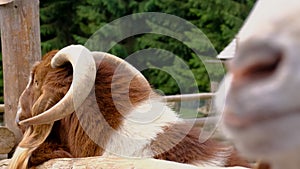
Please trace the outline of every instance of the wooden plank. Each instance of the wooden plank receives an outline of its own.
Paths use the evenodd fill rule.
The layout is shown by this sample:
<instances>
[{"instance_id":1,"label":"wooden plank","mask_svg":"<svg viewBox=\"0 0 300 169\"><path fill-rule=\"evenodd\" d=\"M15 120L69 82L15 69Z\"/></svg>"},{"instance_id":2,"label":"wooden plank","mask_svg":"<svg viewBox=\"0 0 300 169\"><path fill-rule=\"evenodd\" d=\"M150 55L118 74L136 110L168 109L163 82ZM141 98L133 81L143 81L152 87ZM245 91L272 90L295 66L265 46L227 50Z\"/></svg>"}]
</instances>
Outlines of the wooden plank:
<instances>
[{"instance_id":1,"label":"wooden plank","mask_svg":"<svg viewBox=\"0 0 300 169\"><path fill-rule=\"evenodd\" d=\"M21 137L21 133L15 123L15 116L17 109L18 98L25 87L27 82L30 69L34 62L41 59L39 20L39 0L15 0L14 2L0 6L0 21L1 31L2 49L3 63L4 89L5 111L4 118L6 126L15 134L17 141L19 141Z\"/></svg>"},{"instance_id":2,"label":"wooden plank","mask_svg":"<svg viewBox=\"0 0 300 169\"><path fill-rule=\"evenodd\" d=\"M164 101L171 102L189 101L204 99L210 99L216 94L212 93L199 93L197 94L190 94L176 95L164 96Z\"/></svg>"},{"instance_id":3,"label":"wooden plank","mask_svg":"<svg viewBox=\"0 0 300 169\"><path fill-rule=\"evenodd\" d=\"M5 127L0 127L0 154L7 154L11 152L15 144L15 138L14 133L10 131L10 130Z\"/></svg>"}]
</instances>

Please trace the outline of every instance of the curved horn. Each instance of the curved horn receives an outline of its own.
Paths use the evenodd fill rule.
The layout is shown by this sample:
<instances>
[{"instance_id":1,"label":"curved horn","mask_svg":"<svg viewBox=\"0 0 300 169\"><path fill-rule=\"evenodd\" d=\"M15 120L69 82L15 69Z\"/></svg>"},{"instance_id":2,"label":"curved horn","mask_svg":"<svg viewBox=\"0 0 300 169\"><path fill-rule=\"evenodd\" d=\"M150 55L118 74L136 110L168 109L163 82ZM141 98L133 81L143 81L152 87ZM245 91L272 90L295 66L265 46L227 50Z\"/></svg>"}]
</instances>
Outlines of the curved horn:
<instances>
[{"instance_id":1,"label":"curved horn","mask_svg":"<svg viewBox=\"0 0 300 169\"><path fill-rule=\"evenodd\" d=\"M95 82L96 74L96 67L95 62L91 53L88 49L83 46L79 45L72 45L66 47L62 49L52 58L51 63L51 67L55 68L60 66L67 62L71 62L73 69L73 78L72 83L69 90L66 94L58 103L48 110L38 115L24 120L19 122L20 125L26 125L43 124L50 123L63 118L71 114L82 104L89 94L93 87Z\"/></svg>"},{"instance_id":2,"label":"curved horn","mask_svg":"<svg viewBox=\"0 0 300 169\"><path fill-rule=\"evenodd\" d=\"M130 72L128 79L132 76L138 75L145 80L145 81L148 85L148 82L146 78L142 75L142 73L128 62L127 61L120 58L114 55L104 52L95 51L91 51L92 56L93 55L95 62L99 63L105 58L111 62L117 64L119 66L120 66L118 71L122 71L120 65L126 65L127 68L129 68L125 70Z\"/></svg>"}]
</instances>

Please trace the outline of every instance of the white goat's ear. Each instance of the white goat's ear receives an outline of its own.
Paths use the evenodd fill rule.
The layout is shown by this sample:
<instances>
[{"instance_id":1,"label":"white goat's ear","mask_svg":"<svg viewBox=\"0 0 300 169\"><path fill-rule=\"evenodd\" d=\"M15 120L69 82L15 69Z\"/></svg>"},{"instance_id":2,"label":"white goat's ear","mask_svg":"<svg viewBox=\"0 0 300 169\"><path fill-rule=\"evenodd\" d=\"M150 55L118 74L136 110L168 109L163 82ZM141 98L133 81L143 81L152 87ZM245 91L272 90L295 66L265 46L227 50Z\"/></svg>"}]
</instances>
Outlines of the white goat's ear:
<instances>
[{"instance_id":1,"label":"white goat's ear","mask_svg":"<svg viewBox=\"0 0 300 169\"><path fill-rule=\"evenodd\" d=\"M221 83L217 92L216 91L216 96L214 102L215 107L217 112L221 115L224 111L226 99L230 88L231 86L232 78L232 74L228 73L223 79Z\"/></svg>"}]
</instances>

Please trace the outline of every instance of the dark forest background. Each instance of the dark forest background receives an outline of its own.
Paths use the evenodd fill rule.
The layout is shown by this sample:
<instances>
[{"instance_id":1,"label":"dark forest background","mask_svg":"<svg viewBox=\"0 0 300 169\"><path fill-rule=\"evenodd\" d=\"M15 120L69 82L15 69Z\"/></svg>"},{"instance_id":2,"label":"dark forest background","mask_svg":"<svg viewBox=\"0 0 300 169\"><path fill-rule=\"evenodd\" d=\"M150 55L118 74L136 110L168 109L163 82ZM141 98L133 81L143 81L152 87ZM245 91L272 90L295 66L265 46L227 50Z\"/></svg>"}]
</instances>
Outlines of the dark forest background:
<instances>
[{"instance_id":1,"label":"dark forest background","mask_svg":"<svg viewBox=\"0 0 300 169\"><path fill-rule=\"evenodd\" d=\"M53 49L59 49L70 44L85 44L86 40L102 26L116 19L130 14L144 12L161 12L174 15L184 19L196 25L210 40L217 52L219 52L232 40L242 25L256 0L129 0L54 0L42 0L40 3L41 47L43 54ZM200 92L206 92L210 90L209 77L203 64L191 49L177 40L166 36L150 34L144 34L126 39L114 46L109 52L122 58L142 49L153 48L163 49L173 53L182 58L194 75L196 79L198 88ZM151 69L142 72L150 82L153 87L160 90L165 94L177 94L180 92L176 82L170 75L163 71ZM182 81L185 81L185 72L179 69L174 71ZM1 63L0 80L0 96L3 96L2 64ZM0 101L3 102L3 97Z\"/></svg>"}]
</instances>

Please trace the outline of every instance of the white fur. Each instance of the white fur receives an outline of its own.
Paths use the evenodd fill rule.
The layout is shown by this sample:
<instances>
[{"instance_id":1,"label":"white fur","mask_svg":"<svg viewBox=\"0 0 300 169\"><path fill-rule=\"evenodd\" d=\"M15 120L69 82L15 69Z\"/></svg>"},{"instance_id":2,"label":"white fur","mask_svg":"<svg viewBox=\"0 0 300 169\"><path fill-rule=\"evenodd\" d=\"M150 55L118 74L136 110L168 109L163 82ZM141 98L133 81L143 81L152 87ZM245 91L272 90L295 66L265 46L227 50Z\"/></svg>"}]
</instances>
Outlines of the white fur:
<instances>
[{"instance_id":1,"label":"white fur","mask_svg":"<svg viewBox=\"0 0 300 169\"><path fill-rule=\"evenodd\" d=\"M225 101L228 94L229 90L231 87L232 80L233 76L232 74L228 73L223 79L217 92L216 93L216 97L214 101L214 105L218 113L223 113L224 111Z\"/></svg>"},{"instance_id":2,"label":"white fur","mask_svg":"<svg viewBox=\"0 0 300 169\"><path fill-rule=\"evenodd\" d=\"M15 151L13 156L10 162L9 168L12 169L16 169L21 167L22 168L27 168L28 162L30 155L33 150L28 148L23 148L18 146ZM23 159L19 159L25 156L27 158ZM18 163L18 162L22 161L22 164Z\"/></svg>"},{"instance_id":3,"label":"white fur","mask_svg":"<svg viewBox=\"0 0 300 169\"><path fill-rule=\"evenodd\" d=\"M17 109L16 118L15 118L17 123L18 121L19 123L19 119L20 115L22 112L23 111L21 107L20 103L19 101ZM30 85L31 84L33 79L32 78L32 71L29 77L28 83L25 89L22 94L26 91L25 90L29 89Z\"/></svg>"},{"instance_id":4,"label":"white fur","mask_svg":"<svg viewBox=\"0 0 300 169\"><path fill-rule=\"evenodd\" d=\"M228 158L231 153L232 155L233 149L232 147L227 147L229 148L225 151L217 152L218 153L215 158L214 158L210 160L208 160L210 161L205 163L208 164L210 165L213 164L213 166L225 166L227 163Z\"/></svg>"},{"instance_id":5,"label":"white fur","mask_svg":"<svg viewBox=\"0 0 300 169\"><path fill-rule=\"evenodd\" d=\"M32 71L29 77L28 83L26 87L27 90L29 88L31 83L32 83Z\"/></svg>"},{"instance_id":6,"label":"white fur","mask_svg":"<svg viewBox=\"0 0 300 169\"><path fill-rule=\"evenodd\" d=\"M155 139L158 134L163 132L163 127L166 127L173 123L180 121L177 114L162 102L158 100L150 100L143 103L132 110L129 114L124 117L123 123L119 130L114 133L113 134L110 139L103 155L108 155L112 154L124 156L135 157L151 157L154 155L150 147L150 143Z\"/></svg>"},{"instance_id":7,"label":"white fur","mask_svg":"<svg viewBox=\"0 0 300 169\"><path fill-rule=\"evenodd\" d=\"M18 123L20 119L20 115L21 115L23 109L21 107L19 102L18 107L15 120L16 120L16 123Z\"/></svg>"},{"instance_id":8,"label":"white fur","mask_svg":"<svg viewBox=\"0 0 300 169\"><path fill-rule=\"evenodd\" d=\"M29 148L26 148L20 147L19 146L15 149L14 156L18 157L16 156L18 156L27 151L29 151ZM29 156L26 158L29 159Z\"/></svg>"}]
</instances>

